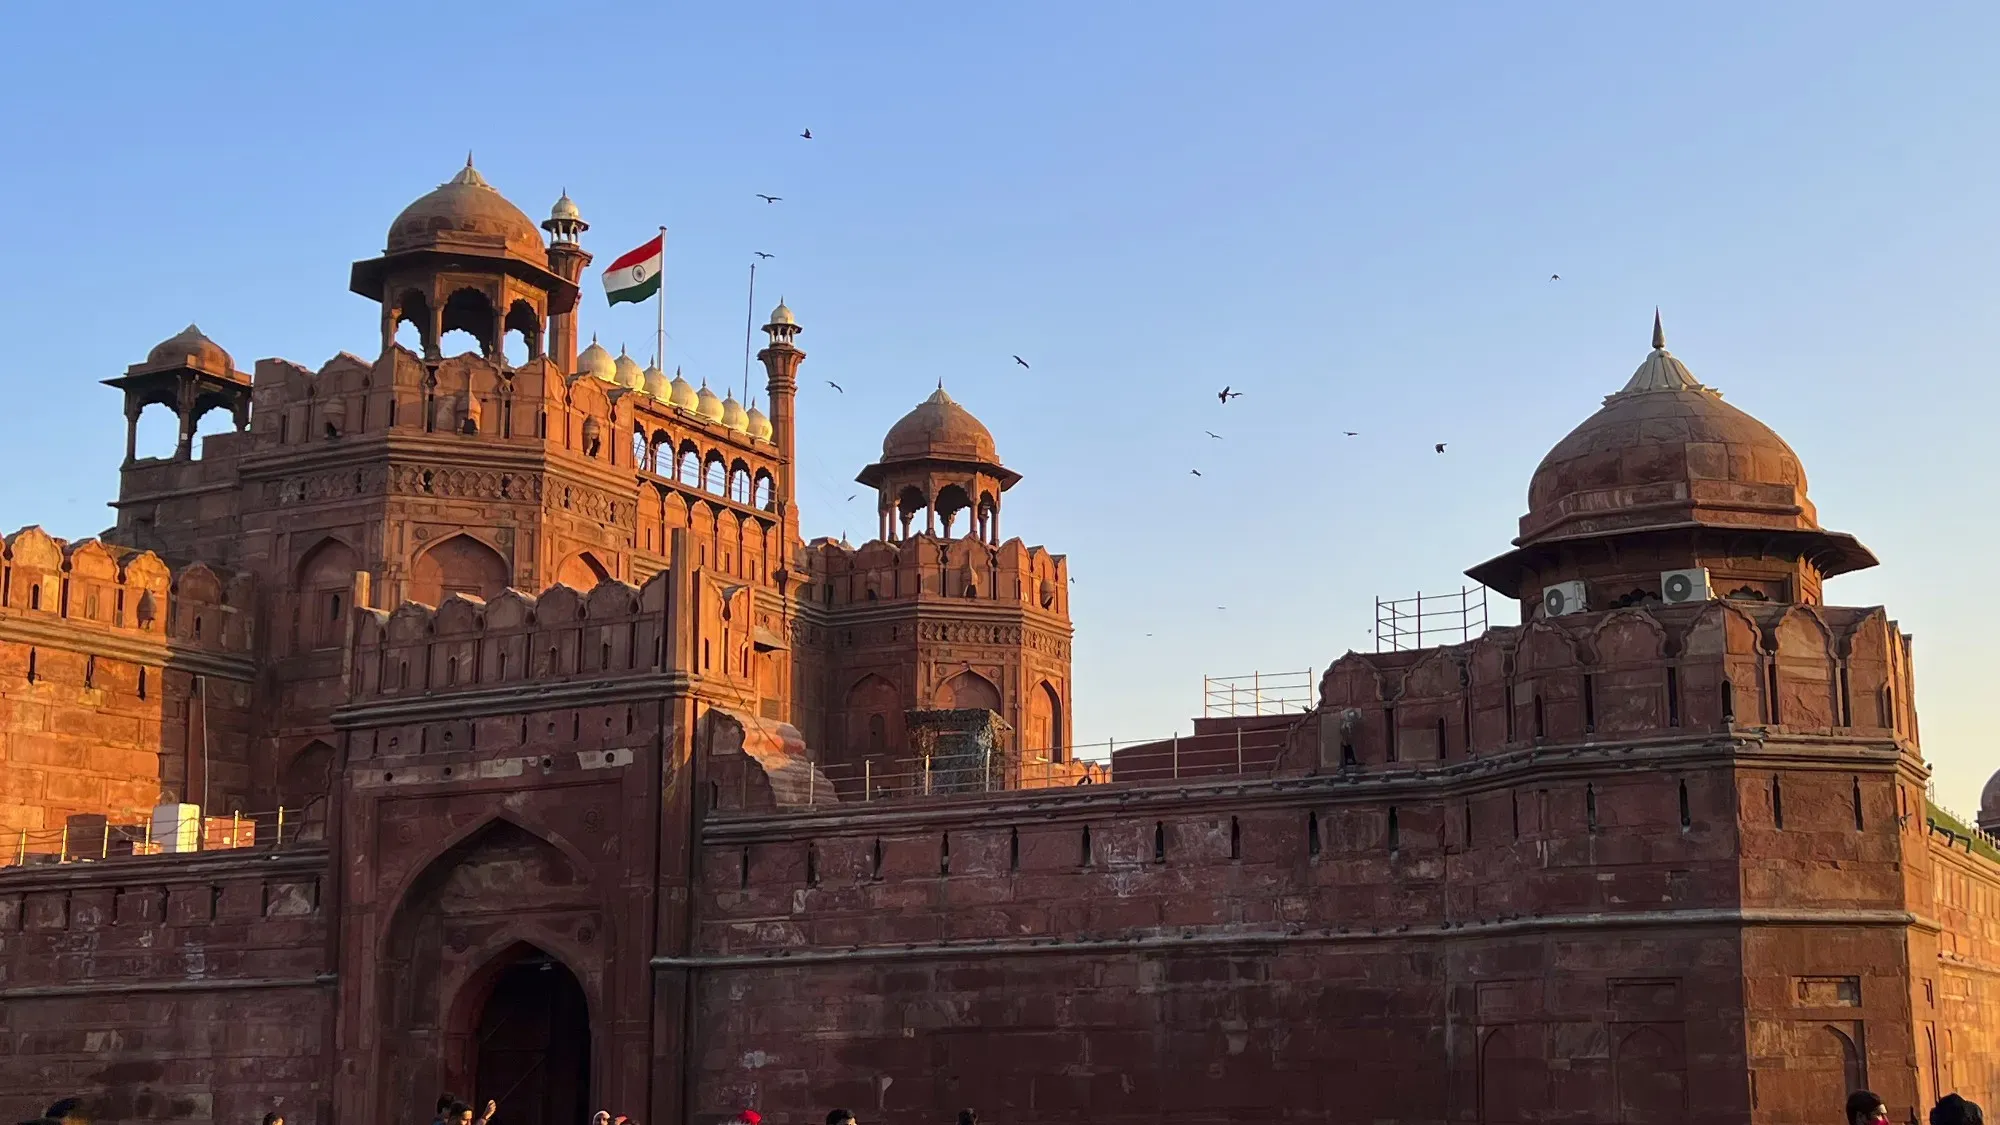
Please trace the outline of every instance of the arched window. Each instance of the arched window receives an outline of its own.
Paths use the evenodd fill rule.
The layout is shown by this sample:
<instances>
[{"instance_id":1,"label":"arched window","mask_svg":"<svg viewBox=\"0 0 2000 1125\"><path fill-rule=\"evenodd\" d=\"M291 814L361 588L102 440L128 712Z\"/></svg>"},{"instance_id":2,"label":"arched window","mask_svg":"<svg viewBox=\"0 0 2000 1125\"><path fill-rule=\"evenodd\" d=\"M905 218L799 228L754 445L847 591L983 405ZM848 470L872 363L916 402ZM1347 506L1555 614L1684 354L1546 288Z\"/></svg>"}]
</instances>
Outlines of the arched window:
<instances>
[{"instance_id":1,"label":"arched window","mask_svg":"<svg viewBox=\"0 0 2000 1125\"><path fill-rule=\"evenodd\" d=\"M469 536L460 534L443 540L421 555L411 569L410 599L436 606L451 594L460 593L489 600L499 595L509 584L509 568L505 560L492 548Z\"/></svg>"}]
</instances>

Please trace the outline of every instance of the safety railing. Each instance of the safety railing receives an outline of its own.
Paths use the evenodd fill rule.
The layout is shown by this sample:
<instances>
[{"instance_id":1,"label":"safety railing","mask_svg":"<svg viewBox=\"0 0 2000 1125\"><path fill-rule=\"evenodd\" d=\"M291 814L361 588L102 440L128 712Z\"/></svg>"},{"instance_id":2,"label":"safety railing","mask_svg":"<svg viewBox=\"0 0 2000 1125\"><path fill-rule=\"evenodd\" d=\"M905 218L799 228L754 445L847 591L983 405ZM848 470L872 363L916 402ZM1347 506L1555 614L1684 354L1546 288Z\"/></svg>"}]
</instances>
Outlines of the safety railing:
<instances>
[{"instance_id":1,"label":"safety railing","mask_svg":"<svg viewBox=\"0 0 2000 1125\"><path fill-rule=\"evenodd\" d=\"M1312 705L1315 695L1312 668L1301 671L1266 673L1257 672L1234 676L1203 676L1203 714L1204 718L1262 716L1301 712Z\"/></svg>"},{"instance_id":2,"label":"safety railing","mask_svg":"<svg viewBox=\"0 0 2000 1125\"><path fill-rule=\"evenodd\" d=\"M116 822L109 816L73 815L65 827L0 830L0 868L103 861L119 858L283 848L322 840L324 828L317 805L310 809L280 809L258 813L238 812L220 816L201 816L194 806L170 806L130 822Z\"/></svg>"}]
</instances>

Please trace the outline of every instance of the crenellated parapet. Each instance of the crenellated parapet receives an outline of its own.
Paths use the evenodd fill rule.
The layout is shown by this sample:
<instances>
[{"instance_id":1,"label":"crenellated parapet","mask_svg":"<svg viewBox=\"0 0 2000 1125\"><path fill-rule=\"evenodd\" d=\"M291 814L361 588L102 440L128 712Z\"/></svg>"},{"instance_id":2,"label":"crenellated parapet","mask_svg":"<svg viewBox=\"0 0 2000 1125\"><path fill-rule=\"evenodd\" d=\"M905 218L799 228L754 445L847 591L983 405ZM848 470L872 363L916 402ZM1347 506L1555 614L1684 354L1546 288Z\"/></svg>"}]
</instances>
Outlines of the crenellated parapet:
<instances>
[{"instance_id":1,"label":"crenellated parapet","mask_svg":"<svg viewBox=\"0 0 2000 1125\"><path fill-rule=\"evenodd\" d=\"M32 524L5 537L0 567L0 618L52 637L51 630L75 632L77 647L89 647L88 636L115 636L221 655L246 656L252 648L254 584L248 575L227 575L198 562L172 571L156 554L91 539L72 541L58 540Z\"/></svg>"},{"instance_id":2,"label":"crenellated parapet","mask_svg":"<svg viewBox=\"0 0 2000 1125\"><path fill-rule=\"evenodd\" d=\"M584 592L559 583L536 595L510 588L489 602L467 594L451 594L437 607L409 601L394 610L358 609L354 646L355 700L604 678L657 671L665 658L666 611L671 572L660 572L641 587L609 579Z\"/></svg>"},{"instance_id":3,"label":"crenellated parapet","mask_svg":"<svg viewBox=\"0 0 2000 1125\"><path fill-rule=\"evenodd\" d=\"M1067 617L1068 574L1066 557L1013 538L994 548L974 538L945 539L920 533L896 542L873 540L859 547L826 538L815 540L805 549L809 576L819 587L809 599L835 609L877 602L941 598L1016 605Z\"/></svg>"},{"instance_id":4,"label":"crenellated parapet","mask_svg":"<svg viewBox=\"0 0 2000 1125\"><path fill-rule=\"evenodd\" d=\"M1696 605L1647 607L1539 619L1525 626L1495 628L1467 644L1402 652L1345 655L1328 668L1321 682L1315 735L1297 742L1286 764L1326 770L1388 768L1458 760L1523 748L1718 733L1758 728L1773 734L1838 735L1892 739L1914 751L1917 742L1909 639L1881 609L1712 601Z\"/></svg>"}]
</instances>

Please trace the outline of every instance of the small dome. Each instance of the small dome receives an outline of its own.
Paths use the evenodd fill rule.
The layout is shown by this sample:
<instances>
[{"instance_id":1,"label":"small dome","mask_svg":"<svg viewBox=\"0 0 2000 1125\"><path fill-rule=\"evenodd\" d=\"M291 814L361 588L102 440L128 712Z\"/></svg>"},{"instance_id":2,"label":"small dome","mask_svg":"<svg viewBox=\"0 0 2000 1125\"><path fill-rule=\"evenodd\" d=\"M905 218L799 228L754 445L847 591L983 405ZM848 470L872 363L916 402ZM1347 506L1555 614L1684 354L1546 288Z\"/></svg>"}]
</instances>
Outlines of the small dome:
<instances>
[{"instance_id":1,"label":"small dome","mask_svg":"<svg viewBox=\"0 0 2000 1125\"><path fill-rule=\"evenodd\" d=\"M622 349L614 363L613 382L622 387L635 389L643 386L643 374L640 365Z\"/></svg>"},{"instance_id":2,"label":"small dome","mask_svg":"<svg viewBox=\"0 0 2000 1125\"><path fill-rule=\"evenodd\" d=\"M1529 511L1521 523L1522 538L1638 527L1683 520L1781 529L1816 530L1818 525L1799 457L1777 433L1697 381L1679 359L1668 353L1656 325L1654 347L1622 389L1606 398L1601 408L1550 449L1530 480Z\"/></svg>"},{"instance_id":3,"label":"small dome","mask_svg":"<svg viewBox=\"0 0 2000 1125\"><path fill-rule=\"evenodd\" d=\"M747 433L754 439L762 441L769 441L773 438L774 429L770 419L754 404L747 412Z\"/></svg>"},{"instance_id":4,"label":"small dome","mask_svg":"<svg viewBox=\"0 0 2000 1125\"><path fill-rule=\"evenodd\" d=\"M556 222L572 222L581 220L580 212L577 206L565 192L554 205L551 212L550 220Z\"/></svg>"},{"instance_id":5,"label":"small dome","mask_svg":"<svg viewBox=\"0 0 2000 1125\"><path fill-rule=\"evenodd\" d=\"M797 323L792 312L782 300L780 304L770 313L769 324L797 327Z\"/></svg>"},{"instance_id":6,"label":"small dome","mask_svg":"<svg viewBox=\"0 0 2000 1125\"><path fill-rule=\"evenodd\" d=\"M695 410L699 416L709 421L718 422L723 418L723 407L722 400L715 396L704 381L698 392Z\"/></svg>"},{"instance_id":7,"label":"small dome","mask_svg":"<svg viewBox=\"0 0 2000 1125\"><path fill-rule=\"evenodd\" d=\"M613 356L593 339L592 343L579 354L577 361L576 375L594 377L607 382L616 382L616 362Z\"/></svg>"},{"instance_id":8,"label":"small dome","mask_svg":"<svg viewBox=\"0 0 2000 1125\"><path fill-rule=\"evenodd\" d=\"M669 404L681 410L694 411L698 409L698 397L695 389L682 375L678 368L669 388L667 398Z\"/></svg>"},{"instance_id":9,"label":"small dome","mask_svg":"<svg viewBox=\"0 0 2000 1125\"><path fill-rule=\"evenodd\" d=\"M668 393L668 382L662 370L655 365L648 365L642 373L642 388L647 395L657 400L665 401Z\"/></svg>"},{"instance_id":10,"label":"small dome","mask_svg":"<svg viewBox=\"0 0 2000 1125\"><path fill-rule=\"evenodd\" d=\"M1996 772L1988 781L1982 791L1979 813L1976 817L1979 828L1992 833L2000 824L2000 772Z\"/></svg>"},{"instance_id":11,"label":"small dome","mask_svg":"<svg viewBox=\"0 0 2000 1125\"><path fill-rule=\"evenodd\" d=\"M154 346L149 352L143 367L168 369L186 367L212 374L229 376L234 370L230 355L202 333L197 326L190 324L186 329Z\"/></svg>"},{"instance_id":12,"label":"small dome","mask_svg":"<svg viewBox=\"0 0 2000 1125\"><path fill-rule=\"evenodd\" d=\"M932 458L1000 463L993 437L982 423L950 397L940 386L930 397L892 426L882 443L883 462Z\"/></svg>"},{"instance_id":13,"label":"small dome","mask_svg":"<svg viewBox=\"0 0 2000 1125\"><path fill-rule=\"evenodd\" d=\"M721 420L724 427L740 433L747 431L748 421L745 409L733 396L733 391L723 400Z\"/></svg>"},{"instance_id":14,"label":"small dome","mask_svg":"<svg viewBox=\"0 0 2000 1125\"><path fill-rule=\"evenodd\" d=\"M394 220L387 235L386 250L389 254L429 248L445 241L460 245L489 241L508 254L545 266L547 259L542 237L535 223L483 179L468 159L465 167L449 181L411 203Z\"/></svg>"}]
</instances>

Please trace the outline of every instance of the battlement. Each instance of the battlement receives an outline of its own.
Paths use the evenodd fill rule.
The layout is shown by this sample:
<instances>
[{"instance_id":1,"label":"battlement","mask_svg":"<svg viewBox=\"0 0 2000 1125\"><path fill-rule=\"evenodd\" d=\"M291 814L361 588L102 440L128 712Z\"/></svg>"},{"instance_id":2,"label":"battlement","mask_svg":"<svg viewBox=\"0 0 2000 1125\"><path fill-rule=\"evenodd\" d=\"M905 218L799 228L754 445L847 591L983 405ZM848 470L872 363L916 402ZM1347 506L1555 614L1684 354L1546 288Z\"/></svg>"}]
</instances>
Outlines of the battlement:
<instances>
[{"instance_id":1,"label":"battlement","mask_svg":"<svg viewBox=\"0 0 2000 1125\"><path fill-rule=\"evenodd\" d=\"M456 593L436 607L409 601L394 610L358 609L355 642L355 697L390 697L534 682L540 684L656 671L665 659L667 595L672 572L661 571L640 587L607 578L586 593L558 583L536 596L510 588L491 601Z\"/></svg>"},{"instance_id":2,"label":"battlement","mask_svg":"<svg viewBox=\"0 0 2000 1125\"><path fill-rule=\"evenodd\" d=\"M1791 734L1864 736L1893 740L1914 750L1917 738L1909 639L1881 609L1718 601L1682 606L1654 606L1540 619L1522 627L1495 627L1470 643L1419 650L1344 655L1321 679L1316 754L1297 738L1283 765L1321 770L1391 768L1541 745L1725 732L1750 727Z\"/></svg>"},{"instance_id":3,"label":"battlement","mask_svg":"<svg viewBox=\"0 0 2000 1125\"><path fill-rule=\"evenodd\" d=\"M805 548L809 580L819 585L806 599L835 609L877 602L937 598L1013 603L1066 617L1069 580L1066 557L1013 538L994 548L972 537L951 539L915 533L897 543L877 539L857 547L827 538L816 539Z\"/></svg>"},{"instance_id":4,"label":"battlement","mask_svg":"<svg viewBox=\"0 0 2000 1125\"><path fill-rule=\"evenodd\" d=\"M70 632L76 648L89 648L87 637L123 636L218 654L247 654L252 644L252 583L248 576L226 576L198 562L173 571L153 553L91 539L72 542L54 538L32 524L6 537L0 572L0 617L24 626L39 622ZM62 647L61 634L50 634L49 641Z\"/></svg>"}]
</instances>

